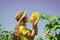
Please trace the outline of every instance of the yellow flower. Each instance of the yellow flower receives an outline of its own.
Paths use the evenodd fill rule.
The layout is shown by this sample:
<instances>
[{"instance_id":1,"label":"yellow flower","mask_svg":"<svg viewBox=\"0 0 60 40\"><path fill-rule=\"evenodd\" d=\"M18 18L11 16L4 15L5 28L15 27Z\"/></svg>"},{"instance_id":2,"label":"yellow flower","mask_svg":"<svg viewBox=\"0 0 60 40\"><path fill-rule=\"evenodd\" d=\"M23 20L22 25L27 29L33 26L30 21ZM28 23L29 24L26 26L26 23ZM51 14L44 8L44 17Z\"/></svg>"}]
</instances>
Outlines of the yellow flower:
<instances>
[{"instance_id":1,"label":"yellow flower","mask_svg":"<svg viewBox=\"0 0 60 40\"><path fill-rule=\"evenodd\" d=\"M49 32L48 37L52 36L51 32L50 34Z\"/></svg>"},{"instance_id":2,"label":"yellow flower","mask_svg":"<svg viewBox=\"0 0 60 40\"><path fill-rule=\"evenodd\" d=\"M49 37L53 35L52 34L47 32L44 32L44 35Z\"/></svg>"},{"instance_id":3,"label":"yellow flower","mask_svg":"<svg viewBox=\"0 0 60 40\"><path fill-rule=\"evenodd\" d=\"M30 17L30 22L38 22L40 17L40 16L39 12L33 12L31 16Z\"/></svg>"},{"instance_id":4,"label":"yellow flower","mask_svg":"<svg viewBox=\"0 0 60 40\"><path fill-rule=\"evenodd\" d=\"M44 32L45 37L48 33L46 32Z\"/></svg>"}]
</instances>

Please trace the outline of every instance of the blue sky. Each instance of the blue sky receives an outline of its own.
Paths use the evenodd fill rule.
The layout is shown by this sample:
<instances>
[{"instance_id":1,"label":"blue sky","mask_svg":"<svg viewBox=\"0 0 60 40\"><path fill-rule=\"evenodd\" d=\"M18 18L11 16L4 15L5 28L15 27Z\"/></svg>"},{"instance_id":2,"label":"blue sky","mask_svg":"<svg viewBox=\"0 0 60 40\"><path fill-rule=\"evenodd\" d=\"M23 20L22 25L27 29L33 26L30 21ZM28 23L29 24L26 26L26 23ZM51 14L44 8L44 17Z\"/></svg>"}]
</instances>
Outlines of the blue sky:
<instances>
[{"instance_id":1,"label":"blue sky","mask_svg":"<svg viewBox=\"0 0 60 40\"><path fill-rule=\"evenodd\" d=\"M15 16L18 10L24 11L27 10L27 13L28 19L32 13L32 12L36 11L41 12L45 12L46 15L59 15L60 13L60 0L0 0L0 24L2 24L6 31L7 30L11 31L12 30L13 31L17 22L16 23ZM45 24L49 22L41 20L40 20L38 24L38 35L43 36L43 35L42 32L43 34L43 29ZM31 23L27 23L27 27L30 29L32 29Z\"/></svg>"}]
</instances>

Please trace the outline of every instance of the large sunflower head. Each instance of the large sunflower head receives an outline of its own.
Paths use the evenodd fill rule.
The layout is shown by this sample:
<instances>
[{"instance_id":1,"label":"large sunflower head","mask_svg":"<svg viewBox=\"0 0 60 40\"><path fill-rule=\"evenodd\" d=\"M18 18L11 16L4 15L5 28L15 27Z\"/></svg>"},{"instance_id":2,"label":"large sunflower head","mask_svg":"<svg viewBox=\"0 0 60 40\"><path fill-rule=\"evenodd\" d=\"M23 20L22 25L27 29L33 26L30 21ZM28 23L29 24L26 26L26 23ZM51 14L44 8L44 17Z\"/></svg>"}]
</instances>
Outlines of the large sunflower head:
<instances>
[{"instance_id":1,"label":"large sunflower head","mask_svg":"<svg viewBox=\"0 0 60 40\"><path fill-rule=\"evenodd\" d=\"M39 12L36 11L35 13L34 11L30 17L30 22L36 22L34 21L39 20L40 16Z\"/></svg>"}]
</instances>

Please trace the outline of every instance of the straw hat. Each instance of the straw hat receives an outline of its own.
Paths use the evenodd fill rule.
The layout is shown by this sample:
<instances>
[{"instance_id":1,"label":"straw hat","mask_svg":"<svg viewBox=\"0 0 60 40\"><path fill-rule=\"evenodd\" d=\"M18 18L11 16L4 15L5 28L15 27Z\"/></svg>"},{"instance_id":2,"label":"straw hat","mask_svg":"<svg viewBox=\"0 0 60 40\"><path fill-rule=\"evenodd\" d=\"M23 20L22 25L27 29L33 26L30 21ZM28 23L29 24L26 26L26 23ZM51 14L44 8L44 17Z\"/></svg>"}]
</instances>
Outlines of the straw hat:
<instances>
[{"instance_id":1,"label":"straw hat","mask_svg":"<svg viewBox=\"0 0 60 40\"><path fill-rule=\"evenodd\" d=\"M19 21L21 21L26 15L26 10L25 12L19 11L18 11L15 17L16 20Z\"/></svg>"}]
</instances>

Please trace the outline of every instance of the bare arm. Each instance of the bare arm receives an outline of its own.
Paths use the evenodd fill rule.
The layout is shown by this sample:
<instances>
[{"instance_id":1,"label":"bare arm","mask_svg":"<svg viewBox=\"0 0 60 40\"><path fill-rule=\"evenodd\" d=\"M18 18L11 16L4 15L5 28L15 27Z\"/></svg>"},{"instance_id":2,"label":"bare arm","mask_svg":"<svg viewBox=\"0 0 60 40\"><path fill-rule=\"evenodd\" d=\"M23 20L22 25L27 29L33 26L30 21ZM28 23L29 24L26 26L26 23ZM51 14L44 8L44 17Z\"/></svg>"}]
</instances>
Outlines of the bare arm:
<instances>
[{"instance_id":1,"label":"bare arm","mask_svg":"<svg viewBox=\"0 0 60 40\"><path fill-rule=\"evenodd\" d=\"M36 22L35 26L33 22L33 26L32 30L27 33L28 36L33 36L37 35L38 31L37 24Z\"/></svg>"}]
</instances>

